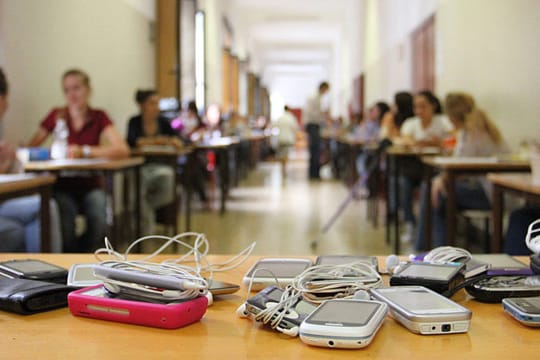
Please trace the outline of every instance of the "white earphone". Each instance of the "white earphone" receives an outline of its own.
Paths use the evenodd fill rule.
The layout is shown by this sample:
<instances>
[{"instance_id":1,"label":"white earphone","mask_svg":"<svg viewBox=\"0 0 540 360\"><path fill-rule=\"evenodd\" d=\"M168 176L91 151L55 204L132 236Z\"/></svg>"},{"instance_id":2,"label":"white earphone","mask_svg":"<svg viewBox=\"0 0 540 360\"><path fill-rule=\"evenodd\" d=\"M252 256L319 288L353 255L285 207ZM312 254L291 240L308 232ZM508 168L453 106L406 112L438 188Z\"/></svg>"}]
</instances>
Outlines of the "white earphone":
<instances>
[{"instance_id":1,"label":"white earphone","mask_svg":"<svg viewBox=\"0 0 540 360\"><path fill-rule=\"evenodd\" d=\"M525 242L527 246L532 252L536 254L540 254L540 219L537 219L530 224L528 228L525 240Z\"/></svg>"},{"instance_id":2,"label":"white earphone","mask_svg":"<svg viewBox=\"0 0 540 360\"><path fill-rule=\"evenodd\" d=\"M390 274L394 274L399 268L402 263L397 255L394 254L390 255L386 258L386 273Z\"/></svg>"}]
</instances>

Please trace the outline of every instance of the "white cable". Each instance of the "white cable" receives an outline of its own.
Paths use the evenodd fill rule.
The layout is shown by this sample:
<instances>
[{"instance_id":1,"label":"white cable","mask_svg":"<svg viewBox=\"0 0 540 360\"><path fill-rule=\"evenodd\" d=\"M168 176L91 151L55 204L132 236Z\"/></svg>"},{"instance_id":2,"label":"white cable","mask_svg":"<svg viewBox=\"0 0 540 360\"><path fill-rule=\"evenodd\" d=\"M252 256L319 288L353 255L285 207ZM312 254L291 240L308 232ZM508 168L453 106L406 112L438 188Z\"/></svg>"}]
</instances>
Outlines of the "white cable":
<instances>
[{"instance_id":1,"label":"white cable","mask_svg":"<svg viewBox=\"0 0 540 360\"><path fill-rule=\"evenodd\" d=\"M193 263L194 265L190 267L198 274L205 273L210 273L207 277L211 279L214 272L218 272L231 270L239 266L248 259L255 247L256 243L254 242L232 258L222 262L214 263L210 263L207 258L209 251L209 242L204 234L193 232L187 232L171 237L159 235L151 235L140 238L131 243L123 254L116 252L107 237L105 240L105 247L95 251L96 258L100 261L104 261L100 255L106 254L116 260L124 261L128 261L131 250L137 245L148 240L163 240L165 241L157 250L137 261L143 262L149 261L161 253L167 248L173 244L178 244L187 249L187 252L174 259L163 260L162 264L178 265L182 263ZM195 238L193 245L182 240Z\"/></svg>"},{"instance_id":2,"label":"white cable","mask_svg":"<svg viewBox=\"0 0 540 360\"><path fill-rule=\"evenodd\" d=\"M382 279L373 266L363 263L351 263L353 264L335 265L319 265L308 268L294 279L291 285L295 290L300 292L305 300L315 303L320 303L327 299L342 298L353 298L356 291L380 287L382 284Z\"/></svg>"},{"instance_id":3,"label":"white cable","mask_svg":"<svg viewBox=\"0 0 540 360\"><path fill-rule=\"evenodd\" d=\"M464 249L450 246L441 246L433 249L428 253L424 256L424 261L433 263L437 264L441 264L458 261L463 262L469 261L472 257L470 252Z\"/></svg>"},{"instance_id":4,"label":"white cable","mask_svg":"<svg viewBox=\"0 0 540 360\"><path fill-rule=\"evenodd\" d=\"M525 242L527 246L532 252L536 254L540 254L540 219L537 219L530 224L528 228L525 240Z\"/></svg>"}]
</instances>

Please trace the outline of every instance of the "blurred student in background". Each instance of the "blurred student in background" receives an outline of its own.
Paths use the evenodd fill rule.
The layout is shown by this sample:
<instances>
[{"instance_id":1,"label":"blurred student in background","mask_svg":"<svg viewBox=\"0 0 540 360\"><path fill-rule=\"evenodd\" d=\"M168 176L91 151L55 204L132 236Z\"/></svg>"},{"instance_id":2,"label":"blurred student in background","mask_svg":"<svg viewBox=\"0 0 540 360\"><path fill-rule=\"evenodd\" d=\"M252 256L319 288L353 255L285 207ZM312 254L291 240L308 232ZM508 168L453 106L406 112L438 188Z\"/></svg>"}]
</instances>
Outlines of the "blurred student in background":
<instances>
[{"instance_id":1,"label":"blurred student in background","mask_svg":"<svg viewBox=\"0 0 540 360\"><path fill-rule=\"evenodd\" d=\"M170 146L179 149L183 147L183 145L172 128L168 120L160 115L159 102L159 96L155 90L138 90L135 95L135 99L140 109L140 114L131 118L128 123L127 140L128 144L133 148L155 145L161 145ZM142 167L141 176L142 174L143 214L142 225L143 235L149 235L154 233L155 217L155 211L161 207L170 203L174 200L176 184L175 179L175 173L176 169L167 164L163 164L155 163L147 163Z\"/></svg>"},{"instance_id":2,"label":"blurred student in background","mask_svg":"<svg viewBox=\"0 0 540 360\"><path fill-rule=\"evenodd\" d=\"M286 168L288 160L288 156L291 149L294 145L296 141L296 135L299 129L298 122L296 118L287 105L284 105L284 113L276 120L275 125L279 130L278 139L278 143L277 156L281 164L282 170L282 177L285 178L286 176Z\"/></svg>"},{"instance_id":3,"label":"blurred student in background","mask_svg":"<svg viewBox=\"0 0 540 360\"><path fill-rule=\"evenodd\" d=\"M438 99L432 92L426 90L418 93L414 98L414 109L415 117L407 119L400 128L400 135L404 144L415 147L440 147L445 138L452 135L453 129L452 125L446 116L442 115L442 108ZM423 171L421 161L416 158L412 158L400 164L403 174L399 180L402 194L401 205L403 209L405 222L405 231L401 238L402 242L410 242L416 236L416 219L413 209L414 193L421 183Z\"/></svg>"},{"instance_id":4,"label":"blurred student in background","mask_svg":"<svg viewBox=\"0 0 540 360\"><path fill-rule=\"evenodd\" d=\"M66 102L64 106L53 108L42 121L40 127L29 143L30 147L40 146L53 133L59 124L64 124L68 131L67 138L68 147L66 156L72 158L102 158L119 159L129 156L129 148L116 129L108 115L102 110L91 107L89 103L91 92L90 77L84 72L77 69L70 69L63 74L61 83ZM102 244L107 229L106 216L106 197L103 187L103 179L99 176L71 172L60 174L54 189L54 195L60 210L64 252L85 252L92 251ZM75 218L80 213L86 217L86 232L80 236L76 237Z\"/></svg>"},{"instance_id":5,"label":"blurred student in background","mask_svg":"<svg viewBox=\"0 0 540 360\"><path fill-rule=\"evenodd\" d=\"M496 126L481 109L477 107L473 98L469 94L456 92L447 95L445 103L446 112L457 132L454 156L463 157L478 157L493 156L508 153L509 149ZM433 208L433 239L435 247L446 245L446 218L445 214L446 190L446 174L442 173L432 180L432 190L430 195L426 193L427 187L423 186L421 198L421 214L426 210L426 201L431 201ZM455 196L458 209L490 210L491 205L488 185L484 176L465 176L457 179L455 183ZM423 226L425 217L421 216L418 231L414 246L416 250L423 250L425 243L424 231Z\"/></svg>"},{"instance_id":6,"label":"blurred student in background","mask_svg":"<svg viewBox=\"0 0 540 360\"><path fill-rule=\"evenodd\" d=\"M41 227L40 220L41 200L39 196L27 196L5 201L0 204L0 252L17 252L21 251L34 252L41 252ZM23 172L22 164L17 160L13 146L0 139L0 174ZM50 209L51 250L54 252L60 252L62 243L60 231L59 219L57 206L53 199L50 201ZM8 106L8 83L6 77L0 67L0 122Z\"/></svg>"}]
</instances>

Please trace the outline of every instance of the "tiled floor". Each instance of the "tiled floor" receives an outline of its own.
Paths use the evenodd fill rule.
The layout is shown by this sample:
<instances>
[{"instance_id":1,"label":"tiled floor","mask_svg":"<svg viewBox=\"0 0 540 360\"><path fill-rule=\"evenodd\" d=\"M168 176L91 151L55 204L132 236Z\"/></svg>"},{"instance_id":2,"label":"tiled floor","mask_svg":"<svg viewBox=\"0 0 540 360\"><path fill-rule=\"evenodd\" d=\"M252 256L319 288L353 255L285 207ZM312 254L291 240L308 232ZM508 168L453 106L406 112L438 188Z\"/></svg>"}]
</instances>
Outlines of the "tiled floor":
<instances>
[{"instance_id":1,"label":"tiled floor","mask_svg":"<svg viewBox=\"0 0 540 360\"><path fill-rule=\"evenodd\" d=\"M193 217L193 230L205 233L211 244L210 253L235 254L255 240L257 244L253 254L277 255L336 254L361 254L365 255L380 254L388 254L390 249L385 242L384 222L375 229L366 219L366 200L356 200L350 203L328 232L323 234L321 230L324 225L331 217L348 194L347 188L340 182L330 179L311 183L307 179L307 160L301 155L289 163L286 180L282 180L280 164L274 162L260 163L239 186L231 191L226 213L221 217L216 204L213 211L196 211ZM319 245L314 249L310 246L315 240Z\"/></svg>"}]
</instances>

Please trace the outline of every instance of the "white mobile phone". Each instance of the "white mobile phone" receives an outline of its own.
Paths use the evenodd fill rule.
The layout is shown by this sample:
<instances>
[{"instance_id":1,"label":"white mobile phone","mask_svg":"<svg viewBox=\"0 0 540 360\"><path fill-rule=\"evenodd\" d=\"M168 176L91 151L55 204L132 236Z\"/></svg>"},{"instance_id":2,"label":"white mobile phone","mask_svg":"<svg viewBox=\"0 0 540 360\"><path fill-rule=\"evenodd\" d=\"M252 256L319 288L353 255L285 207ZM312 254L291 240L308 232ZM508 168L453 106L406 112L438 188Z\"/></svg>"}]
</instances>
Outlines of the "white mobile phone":
<instances>
[{"instance_id":1,"label":"white mobile phone","mask_svg":"<svg viewBox=\"0 0 540 360\"><path fill-rule=\"evenodd\" d=\"M97 264L93 264L73 264L70 269L68 275L67 281L67 285L77 287L87 287L102 284L102 280L98 278L94 275L94 266Z\"/></svg>"},{"instance_id":2,"label":"white mobile phone","mask_svg":"<svg viewBox=\"0 0 540 360\"><path fill-rule=\"evenodd\" d=\"M251 290L258 291L270 285L276 285L276 279L279 283L279 286L284 286L290 284L294 278L312 265L311 261L306 259L278 258L265 258L259 260L248 270L243 279L243 285L249 288L250 282L252 285Z\"/></svg>"},{"instance_id":3,"label":"white mobile phone","mask_svg":"<svg viewBox=\"0 0 540 360\"><path fill-rule=\"evenodd\" d=\"M502 300L503 308L505 312L506 312L521 323L528 326L535 327L540 327L540 297L527 297L525 298L506 298Z\"/></svg>"},{"instance_id":4,"label":"white mobile phone","mask_svg":"<svg viewBox=\"0 0 540 360\"><path fill-rule=\"evenodd\" d=\"M388 310L387 304L378 301L347 299L334 299L325 301L301 323L299 332L300 338L304 343L315 346L335 348L361 348L369 345L383 322Z\"/></svg>"},{"instance_id":5,"label":"white mobile phone","mask_svg":"<svg viewBox=\"0 0 540 360\"><path fill-rule=\"evenodd\" d=\"M414 333L423 334L439 334L462 333L467 332L469 328L472 315L471 311L449 299L429 289L422 286L398 286L389 288L371 289L371 295L376 299L382 301L388 304L392 317Z\"/></svg>"},{"instance_id":6,"label":"white mobile phone","mask_svg":"<svg viewBox=\"0 0 540 360\"><path fill-rule=\"evenodd\" d=\"M363 263L373 267L378 272L378 262L377 257L373 256L351 255L319 255L316 260L315 265L342 265L354 263Z\"/></svg>"}]
</instances>

